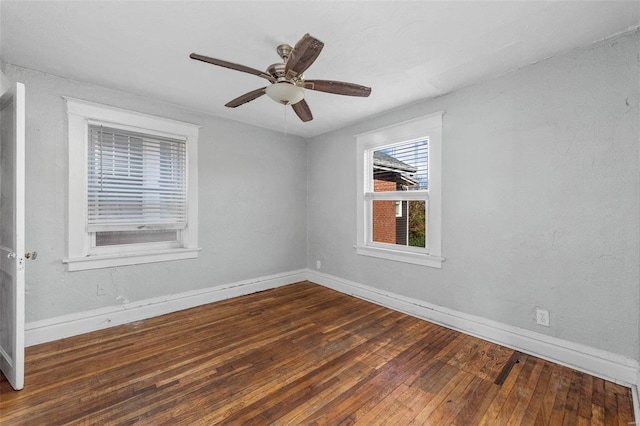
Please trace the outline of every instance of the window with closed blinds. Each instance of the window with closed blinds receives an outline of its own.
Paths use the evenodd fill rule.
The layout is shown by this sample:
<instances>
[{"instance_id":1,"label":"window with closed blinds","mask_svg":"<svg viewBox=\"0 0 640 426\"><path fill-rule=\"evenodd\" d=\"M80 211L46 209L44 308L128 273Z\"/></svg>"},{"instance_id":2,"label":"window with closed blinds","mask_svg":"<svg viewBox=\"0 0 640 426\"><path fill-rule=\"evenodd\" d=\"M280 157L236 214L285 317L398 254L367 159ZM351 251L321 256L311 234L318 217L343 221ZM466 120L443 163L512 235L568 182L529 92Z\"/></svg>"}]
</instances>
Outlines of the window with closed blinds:
<instances>
[{"instance_id":1,"label":"window with closed blinds","mask_svg":"<svg viewBox=\"0 0 640 426\"><path fill-rule=\"evenodd\" d=\"M184 228L187 222L186 161L186 145L185 141L90 124L88 142L88 167L87 230L104 236L116 232L126 231L166 233L166 230L175 230Z\"/></svg>"},{"instance_id":2,"label":"window with closed blinds","mask_svg":"<svg viewBox=\"0 0 640 426\"><path fill-rule=\"evenodd\" d=\"M70 271L76 271L198 258L198 152L199 125L82 100L64 97L67 111L68 155L67 247L64 262Z\"/></svg>"}]
</instances>

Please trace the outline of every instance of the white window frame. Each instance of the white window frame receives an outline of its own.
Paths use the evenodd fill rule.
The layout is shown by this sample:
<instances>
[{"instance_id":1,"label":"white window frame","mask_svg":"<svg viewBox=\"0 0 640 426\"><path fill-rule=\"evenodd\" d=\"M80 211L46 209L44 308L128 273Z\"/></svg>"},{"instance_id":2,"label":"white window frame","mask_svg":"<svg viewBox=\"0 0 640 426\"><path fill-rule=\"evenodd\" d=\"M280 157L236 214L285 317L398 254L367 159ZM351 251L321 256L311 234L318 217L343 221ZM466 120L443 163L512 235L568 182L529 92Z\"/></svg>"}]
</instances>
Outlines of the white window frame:
<instances>
[{"instance_id":1,"label":"white window frame","mask_svg":"<svg viewBox=\"0 0 640 426\"><path fill-rule=\"evenodd\" d=\"M445 259L441 256L441 196L442 117L445 111L440 111L435 113L356 135L357 150L357 241L355 246L357 254L437 268L442 268L442 263ZM428 190L373 193L373 178L371 172L373 164L373 151L394 145L428 139ZM373 200L391 200L395 201L424 200L427 218L426 248L410 247L387 243L372 242L372 215L371 208Z\"/></svg>"},{"instance_id":2,"label":"white window frame","mask_svg":"<svg viewBox=\"0 0 640 426\"><path fill-rule=\"evenodd\" d=\"M401 217L403 217L404 213L402 207L403 204L402 201L396 201L396 207L395 205L396 211L395 216L396 218Z\"/></svg>"},{"instance_id":3,"label":"white window frame","mask_svg":"<svg viewBox=\"0 0 640 426\"><path fill-rule=\"evenodd\" d=\"M198 138L200 126L77 99L64 97L67 106L68 124L68 149L69 167L68 172L67 255L62 261L67 264L69 271L73 271L166 261L197 258L200 250L198 246L198 181L197 160ZM130 244L113 247L95 248L95 233L87 232L88 130L89 123L164 137L183 140L186 144L187 166L187 226L179 232L180 247L170 247L166 245L150 243Z\"/></svg>"}]
</instances>

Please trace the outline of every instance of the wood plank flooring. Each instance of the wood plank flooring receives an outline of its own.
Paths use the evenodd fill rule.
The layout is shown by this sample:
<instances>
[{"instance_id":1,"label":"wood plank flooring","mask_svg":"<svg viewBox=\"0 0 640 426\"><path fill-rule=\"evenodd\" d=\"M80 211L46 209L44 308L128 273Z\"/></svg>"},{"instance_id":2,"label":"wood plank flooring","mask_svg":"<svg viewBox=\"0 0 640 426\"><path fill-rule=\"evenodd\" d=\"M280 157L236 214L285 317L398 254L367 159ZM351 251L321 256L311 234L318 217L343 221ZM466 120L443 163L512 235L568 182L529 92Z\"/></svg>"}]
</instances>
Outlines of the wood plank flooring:
<instances>
[{"instance_id":1,"label":"wood plank flooring","mask_svg":"<svg viewBox=\"0 0 640 426\"><path fill-rule=\"evenodd\" d=\"M516 424L532 425L589 424L624 425L634 422L631 393L629 389L580 372L502 347L310 283L304 282L130 324L27 348L25 389L15 393L4 378L0 381L0 425L90 425L169 424L173 425L256 424L406 425L483 425Z\"/></svg>"}]
</instances>

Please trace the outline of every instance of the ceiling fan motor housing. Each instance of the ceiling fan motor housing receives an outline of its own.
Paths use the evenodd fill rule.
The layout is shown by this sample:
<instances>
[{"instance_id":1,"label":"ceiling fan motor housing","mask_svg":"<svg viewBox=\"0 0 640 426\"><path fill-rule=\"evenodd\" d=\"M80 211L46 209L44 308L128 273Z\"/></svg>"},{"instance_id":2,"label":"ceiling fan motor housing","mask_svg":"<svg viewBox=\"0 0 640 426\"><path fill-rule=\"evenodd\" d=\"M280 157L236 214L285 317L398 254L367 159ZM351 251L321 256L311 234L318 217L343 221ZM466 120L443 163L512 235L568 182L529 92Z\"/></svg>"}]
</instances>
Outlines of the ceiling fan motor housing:
<instances>
[{"instance_id":1,"label":"ceiling fan motor housing","mask_svg":"<svg viewBox=\"0 0 640 426\"><path fill-rule=\"evenodd\" d=\"M286 64L284 63L276 63L271 65L267 68L267 72L277 80L277 82L282 82L286 81Z\"/></svg>"}]
</instances>

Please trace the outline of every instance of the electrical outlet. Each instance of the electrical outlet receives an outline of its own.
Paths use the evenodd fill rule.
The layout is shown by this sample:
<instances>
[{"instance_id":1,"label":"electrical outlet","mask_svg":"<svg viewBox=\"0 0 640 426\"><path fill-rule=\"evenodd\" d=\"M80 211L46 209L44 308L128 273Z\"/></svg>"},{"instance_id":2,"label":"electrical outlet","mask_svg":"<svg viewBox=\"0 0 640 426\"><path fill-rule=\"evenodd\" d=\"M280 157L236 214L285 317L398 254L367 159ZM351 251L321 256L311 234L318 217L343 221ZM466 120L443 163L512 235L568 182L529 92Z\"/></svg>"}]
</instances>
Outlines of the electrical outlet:
<instances>
[{"instance_id":1,"label":"electrical outlet","mask_svg":"<svg viewBox=\"0 0 640 426\"><path fill-rule=\"evenodd\" d=\"M106 287L104 283L98 283L97 286L97 295L100 296L105 296L107 293Z\"/></svg>"},{"instance_id":2,"label":"electrical outlet","mask_svg":"<svg viewBox=\"0 0 640 426\"><path fill-rule=\"evenodd\" d=\"M537 324L544 326L549 327L550 325L549 311L543 309L537 308L536 309L536 320Z\"/></svg>"},{"instance_id":3,"label":"electrical outlet","mask_svg":"<svg viewBox=\"0 0 640 426\"><path fill-rule=\"evenodd\" d=\"M317 269L321 269L321 261L319 260L318 259L316 265Z\"/></svg>"}]
</instances>

